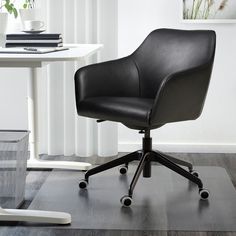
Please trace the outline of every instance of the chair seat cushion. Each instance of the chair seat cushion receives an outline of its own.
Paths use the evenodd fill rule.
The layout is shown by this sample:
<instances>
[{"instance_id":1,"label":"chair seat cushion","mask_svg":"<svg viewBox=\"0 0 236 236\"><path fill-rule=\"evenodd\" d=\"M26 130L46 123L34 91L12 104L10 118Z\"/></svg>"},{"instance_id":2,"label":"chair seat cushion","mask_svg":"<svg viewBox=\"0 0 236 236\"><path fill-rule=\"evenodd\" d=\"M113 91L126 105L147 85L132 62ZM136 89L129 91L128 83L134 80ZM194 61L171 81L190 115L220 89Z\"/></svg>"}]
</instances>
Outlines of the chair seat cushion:
<instances>
[{"instance_id":1,"label":"chair seat cushion","mask_svg":"<svg viewBox=\"0 0 236 236\"><path fill-rule=\"evenodd\" d=\"M93 98L88 98L80 102L78 108L78 113L79 115L97 119L115 121L130 125L142 127L144 128L149 126L149 121L151 110L154 100L145 98L133 97L91 97Z\"/></svg>"}]
</instances>

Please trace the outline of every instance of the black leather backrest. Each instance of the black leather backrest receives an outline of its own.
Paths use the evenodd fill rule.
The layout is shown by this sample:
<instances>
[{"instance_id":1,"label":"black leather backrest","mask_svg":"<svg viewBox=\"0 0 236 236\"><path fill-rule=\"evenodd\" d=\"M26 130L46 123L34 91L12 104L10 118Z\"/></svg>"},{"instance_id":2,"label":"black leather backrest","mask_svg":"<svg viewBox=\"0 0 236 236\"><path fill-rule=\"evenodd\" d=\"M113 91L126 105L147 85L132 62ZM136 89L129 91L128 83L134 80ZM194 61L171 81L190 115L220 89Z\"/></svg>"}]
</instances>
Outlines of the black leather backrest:
<instances>
[{"instance_id":1,"label":"black leather backrest","mask_svg":"<svg viewBox=\"0 0 236 236\"><path fill-rule=\"evenodd\" d=\"M161 82L165 77L173 73L191 68L197 66L203 65L211 60L213 61L215 48L215 35L214 31L198 30L192 31L168 29L159 29L150 33L142 44L131 56L135 63L138 69L140 81L140 93L141 97L154 98Z\"/></svg>"}]
</instances>

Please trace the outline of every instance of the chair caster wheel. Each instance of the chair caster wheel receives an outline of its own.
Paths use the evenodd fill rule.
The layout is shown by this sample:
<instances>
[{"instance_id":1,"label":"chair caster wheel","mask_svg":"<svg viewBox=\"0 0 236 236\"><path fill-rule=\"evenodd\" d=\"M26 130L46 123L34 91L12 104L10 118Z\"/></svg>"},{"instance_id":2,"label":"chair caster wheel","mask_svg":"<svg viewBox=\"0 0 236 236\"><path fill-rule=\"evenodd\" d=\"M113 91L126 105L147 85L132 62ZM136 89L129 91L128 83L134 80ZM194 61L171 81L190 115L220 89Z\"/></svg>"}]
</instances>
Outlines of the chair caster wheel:
<instances>
[{"instance_id":1,"label":"chair caster wheel","mask_svg":"<svg viewBox=\"0 0 236 236\"><path fill-rule=\"evenodd\" d=\"M89 183L85 180L83 179L79 181L79 188L82 189L86 189L88 184Z\"/></svg>"},{"instance_id":2,"label":"chair caster wheel","mask_svg":"<svg viewBox=\"0 0 236 236\"><path fill-rule=\"evenodd\" d=\"M190 173L195 176L198 177L199 177L199 173L197 171L193 170L191 170Z\"/></svg>"},{"instance_id":3,"label":"chair caster wheel","mask_svg":"<svg viewBox=\"0 0 236 236\"><path fill-rule=\"evenodd\" d=\"M202 200L207 200L208 199L210 194L208 190L206 189L199 189L199 194Z\"/></svg>"},{"instance_id":4,"label":"chair caster wheel","mask_svg":"<svg viewBox=\"0 0 236 236\"><path fill-rule=\"evenodd\" d=\"M127 173L128 169L128 167L126 166L123 166L119 167L119 170L120 174L124 175L125 174Z\"/></svg>"},{"instance_id":5,"label":"chair caster wheel","mask_svg":"<svg viewBox=\"0 0 236 236\"><path fill-rule=\"evenodd\" d=\"M121 204L123 205L121 206L128 207L132 204L133 201L131 197L127 195L123 196L120 200Z\"/></svg>"}]
</instances>

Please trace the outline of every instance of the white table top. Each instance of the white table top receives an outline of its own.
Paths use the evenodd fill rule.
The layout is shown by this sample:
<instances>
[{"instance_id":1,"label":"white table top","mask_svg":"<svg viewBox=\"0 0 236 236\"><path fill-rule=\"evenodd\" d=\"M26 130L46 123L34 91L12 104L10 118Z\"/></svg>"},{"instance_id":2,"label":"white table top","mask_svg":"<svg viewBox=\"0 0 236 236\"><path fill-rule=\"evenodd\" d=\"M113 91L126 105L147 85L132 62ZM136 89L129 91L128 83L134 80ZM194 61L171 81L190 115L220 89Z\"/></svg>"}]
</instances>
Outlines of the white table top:
<instances>
[{"instance_id":1,"label":"white table top","mask_svg":"<svg viewBox=\"0 0 236 236\"><path fill-rule=\"evenodd\" d=\"M103 46L102 44L64 44L65 47L69 47L69 50L54 52L43 54L13 54L9 53L9 54L1 53L0 56L0 67L41 67L43 62L44 63L46 64L50 62L61 61L77 61L83 58L85 58L100 50Z\"/></svg>"}]
</instances>

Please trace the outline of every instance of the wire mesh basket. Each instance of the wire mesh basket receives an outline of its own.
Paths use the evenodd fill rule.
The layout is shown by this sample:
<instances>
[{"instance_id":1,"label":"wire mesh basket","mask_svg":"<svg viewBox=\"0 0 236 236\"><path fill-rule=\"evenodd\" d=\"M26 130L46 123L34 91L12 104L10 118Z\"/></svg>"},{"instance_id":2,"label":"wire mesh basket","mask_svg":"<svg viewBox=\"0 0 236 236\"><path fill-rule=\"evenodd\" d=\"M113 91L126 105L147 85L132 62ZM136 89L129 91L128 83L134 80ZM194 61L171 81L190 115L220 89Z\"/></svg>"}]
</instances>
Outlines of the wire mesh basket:
<instances>
[{"instance_id":1,"label":"wire mesh basket","mask_svg":"<svg viewBox=\"0 0 236 236\"><path fill-rule=\"evenodd\" d=\"M25 189L26 173L27 165L28 149L29 131L17 130L19 131L13 130L0 130L0 206L4 208L17 208L24 202Z\"/></svg>"}]
</instances>

